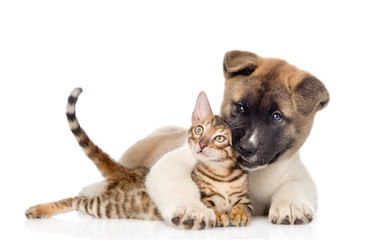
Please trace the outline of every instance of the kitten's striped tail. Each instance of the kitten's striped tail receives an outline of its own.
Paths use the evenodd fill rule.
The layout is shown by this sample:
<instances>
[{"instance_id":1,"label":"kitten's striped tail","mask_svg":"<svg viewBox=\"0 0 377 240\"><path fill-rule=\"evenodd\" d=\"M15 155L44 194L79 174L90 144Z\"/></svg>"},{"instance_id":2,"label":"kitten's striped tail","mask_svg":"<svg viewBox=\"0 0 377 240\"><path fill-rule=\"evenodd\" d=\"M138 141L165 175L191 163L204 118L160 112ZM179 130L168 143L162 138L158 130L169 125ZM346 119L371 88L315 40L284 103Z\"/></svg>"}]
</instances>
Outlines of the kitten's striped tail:
<instances>
[{"instance_id":1,"label":"kitten's striped tail","mask_svg":"<svg viewBox=\"0 0 377 240\"><path fill-rule=\"evenodd\" d=\"M75 88L71 93L68 99L66 114L68 120L69 126L71 130L79 144L83 149L86 154L95 164L101 173L106 179L110 178L119 173L123 174L126 170L119 163L112 159L109 155L105 153L96 145L92 142L86 133L81 127L77 119L75 109L77 100L79 96L83 90L80 88Z\"/></svg>"}]
</instances>

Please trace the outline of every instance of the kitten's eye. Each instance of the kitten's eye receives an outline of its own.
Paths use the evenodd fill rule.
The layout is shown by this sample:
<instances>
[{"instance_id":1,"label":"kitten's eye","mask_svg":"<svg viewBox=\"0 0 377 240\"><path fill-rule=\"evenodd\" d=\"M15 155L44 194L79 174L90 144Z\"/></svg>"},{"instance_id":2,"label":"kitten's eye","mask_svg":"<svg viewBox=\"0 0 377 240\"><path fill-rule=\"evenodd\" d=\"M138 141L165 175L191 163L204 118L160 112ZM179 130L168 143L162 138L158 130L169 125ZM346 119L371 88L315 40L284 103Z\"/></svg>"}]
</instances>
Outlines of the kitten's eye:
<instances>
[{"instance_id":1,"label":"kitten's eye","mask_svg":"<svg viewBox=\"0 0 377 240\"><path fill-rule=\"evenodd\" d=\"M197 126L194 130L195 134L200 135L203 133L203 127L201 126Z\"/></svg>"},{"instance_id":2,"label":"kitten's eye","mask_svg":"<svg viewBox=\"0 0 377 240\"><path fill-rule=\"evenodd\" d=\"M215 139L217 142L223 142L227 139L223 136L219 135L220 136L216 136Z\"/></svg>"},{"instance_id":3,"label":"kitten's eye","mask_svg":"<svg viewBox=\"0 0 377 240\"><path fill-rule=\"evenodd\" d=\"M282 115L279 111L275 111L272 115L271 120L273 123L279 123L283 121L283 119Z\"/></svg>"}]
</instances>

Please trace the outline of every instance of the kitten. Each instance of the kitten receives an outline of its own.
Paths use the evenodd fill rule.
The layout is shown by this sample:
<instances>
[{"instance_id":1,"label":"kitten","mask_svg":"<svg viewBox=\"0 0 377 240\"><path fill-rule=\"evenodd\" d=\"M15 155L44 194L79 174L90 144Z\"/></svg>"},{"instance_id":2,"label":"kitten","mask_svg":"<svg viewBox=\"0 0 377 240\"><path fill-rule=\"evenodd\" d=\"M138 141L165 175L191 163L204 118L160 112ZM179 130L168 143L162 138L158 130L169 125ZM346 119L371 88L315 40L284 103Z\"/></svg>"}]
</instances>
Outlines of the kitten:
<instances>
[{"instance_id":1,"label":"kitten","mask_svg":"<svg viewBox=\"0 0 377 240\"><path fill-rule=\"evenodd\" d=\"M228 124L221 117L213 115L209 115L190 128L189 137L189 145L198 160L192 173L192 178L199 188L202 202L209 208L214 209L216 216L216 226L245 226L249 224L252 208L249 196L248 175L246 171L238 167L236 163L236 157L232 147L232 143L231 130Z\"/></svg>"},{"instance_id":2,"label":"kitten","mask_svg":"<svg viewBox=\"0 0 377 240\"><path fill-rule=\"evenodd\" d=\"M192 177L199 188L202 202L208 207L215 210L217 219L216 226L244 226L249 223L252 209L249 198L247 173L236 166L235 153L232 148L231 131L227 123L220 117L209 114L199 118L194 114L192 119L194 124L189 131L188 143L186 147L192 151L198 160L192 172ZM105 191L97 196L79 196L65 199L55 202L37 205L30 208L25 212L26 218L47 218L60 213L76 210L98 218L132 218L150 220L162 220L156 206L148 195L144 182L149 169L143 168L128 169L123 167L92 142L79 124L75 112L75 106L82 89L78 89L72 91L67 103L67 117L71 131L87 155L95 164L106 180ZM185 221L185 228L192 228L192 223ZM179 217L171 220L174 224L179 225ZM195 111L202 106L197 105Z\"/></svg>"}]
</instances>

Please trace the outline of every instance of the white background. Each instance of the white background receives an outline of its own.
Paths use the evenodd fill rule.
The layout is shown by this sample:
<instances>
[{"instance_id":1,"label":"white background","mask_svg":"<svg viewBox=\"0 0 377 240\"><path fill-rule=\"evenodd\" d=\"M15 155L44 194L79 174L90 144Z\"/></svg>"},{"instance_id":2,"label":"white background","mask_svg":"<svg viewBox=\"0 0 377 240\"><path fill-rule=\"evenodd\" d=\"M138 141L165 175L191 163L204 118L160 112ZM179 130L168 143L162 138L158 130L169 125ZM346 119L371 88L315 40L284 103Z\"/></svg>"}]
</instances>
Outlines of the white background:
<instances>
[{"instance_id":1,"label":"white background","mask_svg":"<svg viewBox=\"0 0 377 240\"><path fill-rule=\"evenodd\" d=\"M165 238L290 238L331 239L345 237L365 239L375 237L376 207L377 158L374 151L377 147L376 71L377 41L376 32L377 14L372 1L325 1L185 1L74 1L0 1L0 111L1 208L0 239L50 239L81 238L90 239ZM215 112L219 112L223 90L222 59L226 51L234 49L252 51L264 57L282 58L302 69L309 71L323 81L331 94L331 101L326 109L318 113L311 135L301 151L303 160L318 185L320 206L314 222L306 226L276 226L269 223L265 217L254 218L250 227L219 229L204 231L178 231L160 222L128 220L96 220L79 216L75 213L64 214L49 220L25 220L24 211L31 205L73 196L84 186L102 178L92 163L85 157L68 128L65 117L65 104L70 91L75 87L83 87L84 91L79 100L77 110L78 118L92 139L115 158L119 158L126 148L158 127L171 124L188 127L197 94L202 90L206 91Z\"/></svg>"}]
</instances>

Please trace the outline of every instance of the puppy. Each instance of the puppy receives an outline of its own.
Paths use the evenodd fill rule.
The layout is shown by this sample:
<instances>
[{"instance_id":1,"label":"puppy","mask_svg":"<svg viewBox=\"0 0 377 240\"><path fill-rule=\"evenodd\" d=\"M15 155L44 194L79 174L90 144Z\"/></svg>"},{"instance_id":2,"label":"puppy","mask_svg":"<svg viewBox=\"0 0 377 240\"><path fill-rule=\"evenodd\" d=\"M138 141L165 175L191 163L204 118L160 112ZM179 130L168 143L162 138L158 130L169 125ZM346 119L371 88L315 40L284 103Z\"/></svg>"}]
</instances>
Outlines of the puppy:
<instances>
[{"instance_id":1,"label":"puppy","mask_svg":"<svg viewBox=\"0 0 377 240\"><path fill-rule=\"evenodd\" d=\"M235 150L239 153L238 163L240 167L250 171L251 196L255 215L268 215L271 222L281 224L299 224L311 222L317 207L317 193L315 185L300 159L299 150L309 135L316 113L328 105L329 99L329 94L322 82L312 75L295 67L280 59L262 58L253 53L240 51L232 51L225 54L223 68L225 79L224 97L221 108L221 114L233 128L232 132Z\"/></svg>"},{"instance_id":2,"label":"puppy","mask_svg":"<svg viewBox=\"0 0 377 240\"><path fill-rule=\"evenodd\" d=\"M230 51L225 54L223 68L225 79L225 85L223 101L221 107L221 115L231 125L235 150L239 154L238 161L239 166L249 171L251 197L254 215L268 215L270 221L275 224L304 224L312 221L317 207L317 193L316 186L300 159L299 150L309 135L316 113L326 107L329 101L329 94L322 82L309 73L301 70L281 59L263 58L251 52L239 51ZM176 227L177 223L172 224L172 219L180 219L178 227L185 229L184 223L190 223L190 227L194 229L205 224L208 228L214 220L214 214L197 199L189 199L197 195L197 191L191 192L185 189L185 183L191 180L186 168L182 174L188 179L169 179L169 171L174 171L176 177L178 169L169 167L165 169L159 166L169 166L169 164L163 164L153 165L158 161L163 162L168 160L177 148L183 145L186 138L187 130L176 128L164 128L153 133L146 138L141 140L124 153L120 160L121 165L131 168L141 166L152 168L146 182L147 189L154 202L158 203L158 208L165 221ZM171 189L157 183L162 180L174 183ZM90 190L84 191L80 194L86 195L93 191L97 191L95 186L91 186Z\"/></svg>"}]
</instances>

